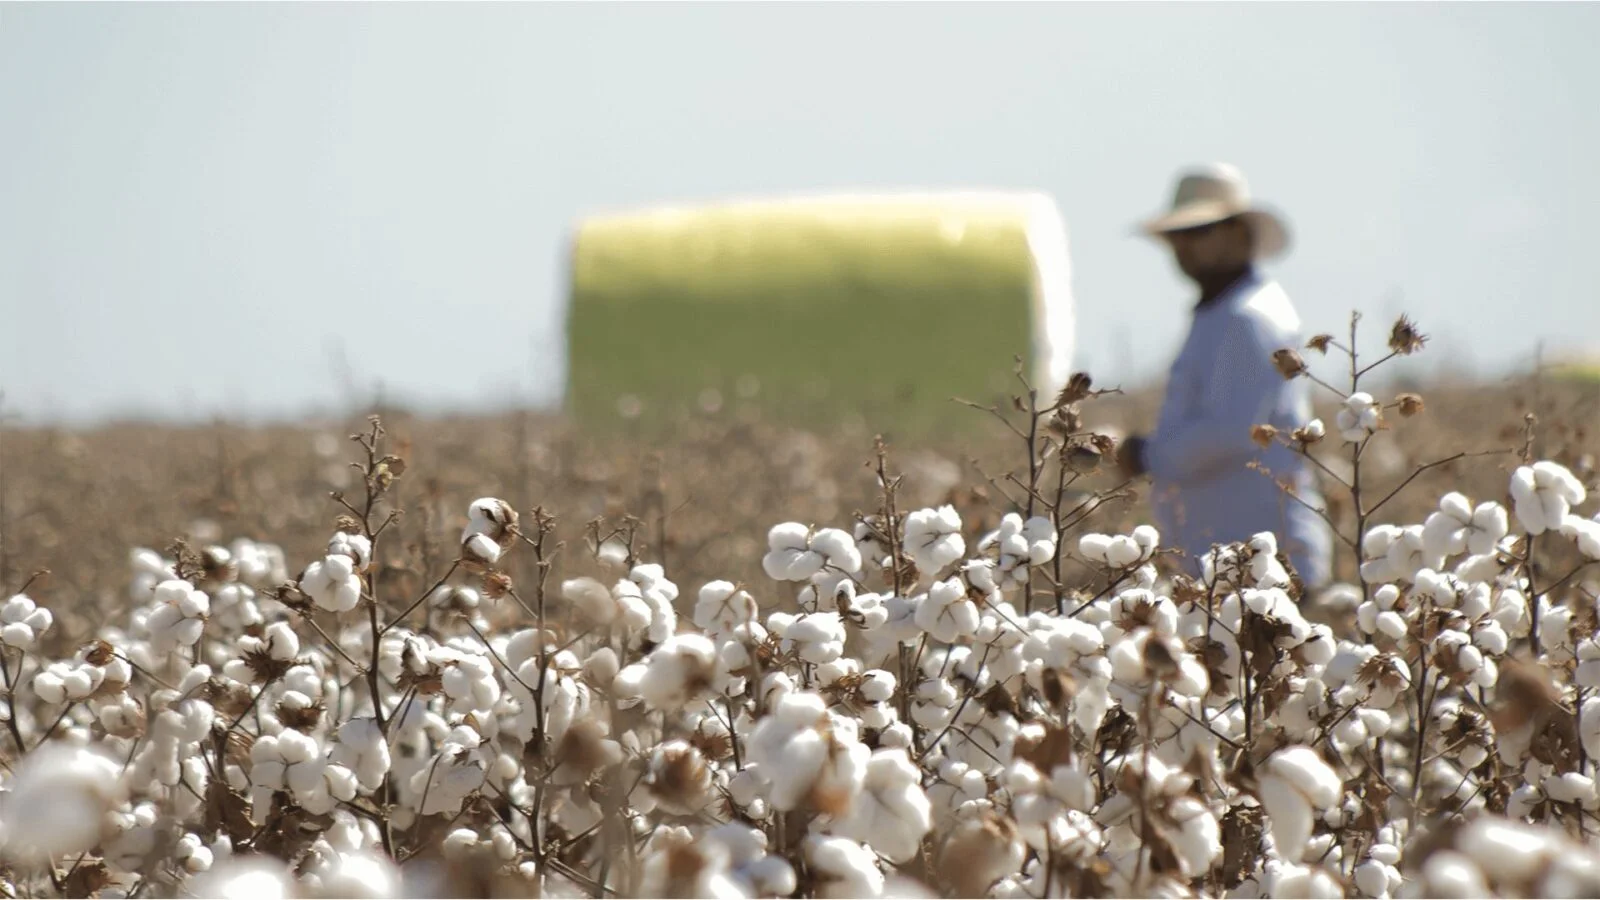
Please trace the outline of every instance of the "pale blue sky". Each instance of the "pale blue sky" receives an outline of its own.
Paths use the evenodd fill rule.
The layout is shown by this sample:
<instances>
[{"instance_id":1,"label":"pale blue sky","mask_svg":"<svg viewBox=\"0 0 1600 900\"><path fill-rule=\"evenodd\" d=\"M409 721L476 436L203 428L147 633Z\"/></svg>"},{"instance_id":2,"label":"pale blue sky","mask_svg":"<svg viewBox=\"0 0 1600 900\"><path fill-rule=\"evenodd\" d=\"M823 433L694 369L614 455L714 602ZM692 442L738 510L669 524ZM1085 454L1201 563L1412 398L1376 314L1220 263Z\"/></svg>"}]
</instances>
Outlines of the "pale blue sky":
<instances>
[{"instance_id":1,"label":"pale blue sky","mask_svg":"<svg viewBox=\"0 0 1600 900\"><path fill-rule=\"evenodd\" d=\"M180 416L290 414L343 401L328 349L341 342L355 378L438 408L481 408L555 397L560 375L560 266L567 227L587 211L674 200L827 188L984 187L1046 190L1057 198L1071 229L1081 362L1107 380L1160 376L1181 336L1188 293L1158 249L1129 235L1132 223L1166 203L1173 174L1185 164L1222 158L1242 167L1258 194L1291 214L1298 249L1276 269L1312 329L1340 328L1353 305L1383 320L1404 307L1436 338L1433 356L1496 374L1528 361L1535 343L1577 347L1600 332L1600 225L1599 6L1592 4L1026 4L406 5L0 4L0 384L7 408L33 421L141 411Z\"/></svg>"}]
</instances>

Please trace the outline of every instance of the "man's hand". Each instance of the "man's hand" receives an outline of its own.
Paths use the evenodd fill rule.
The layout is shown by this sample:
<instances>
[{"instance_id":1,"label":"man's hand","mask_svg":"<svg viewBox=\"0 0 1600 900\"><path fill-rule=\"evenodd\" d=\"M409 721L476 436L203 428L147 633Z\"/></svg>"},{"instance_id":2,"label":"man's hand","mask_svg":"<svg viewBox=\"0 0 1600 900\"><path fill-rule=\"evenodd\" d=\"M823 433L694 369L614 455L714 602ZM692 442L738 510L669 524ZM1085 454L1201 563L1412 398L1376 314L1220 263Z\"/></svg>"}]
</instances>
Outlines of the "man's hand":
<instances>
[{"instance_id":1,"label":"man's hand","mask_svg":"<svg viewBox=\"0 0 1600 900\"><path fill-rule=\"evenodd\" d=\"M1120 474L1126 478L1132 478L1145 474L1145 468L1143 464L1143 453L1147 440L1142 436L1134 435L1126 438L1119 443L1116 452L1116 461Z\"/></svg>"}]
</instances>

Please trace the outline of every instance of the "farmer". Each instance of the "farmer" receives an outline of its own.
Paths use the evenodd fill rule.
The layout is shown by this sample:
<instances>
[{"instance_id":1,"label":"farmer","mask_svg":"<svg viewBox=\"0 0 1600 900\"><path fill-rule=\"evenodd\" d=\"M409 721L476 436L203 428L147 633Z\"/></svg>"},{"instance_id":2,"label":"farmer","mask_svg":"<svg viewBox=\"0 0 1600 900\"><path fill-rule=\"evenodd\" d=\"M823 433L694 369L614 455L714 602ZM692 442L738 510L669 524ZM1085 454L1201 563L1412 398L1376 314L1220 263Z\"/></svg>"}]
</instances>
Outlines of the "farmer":
<instances>
[{"instance_id":1,"label":"farmer","mask_svg":"<svg viewBox=\"0 0 1600 900\"><path fill-rule=\"evenodd\" d=\"M1274 351L1304 345L1299 317L1284 290L1259 270L1258 261L1281 254L1288 245L1287 227L1275 213L1252 204L1244 177L1230 165L1215 165L1184 174L1178 182L1171 210L1141 228L1170 247L1179 269L1199 290L1187 338L1172 367L1157 425L1152 435L1128 437L1118 449L1118 463L1125 476L1152 476L1152 508L1165 545L1184 551L1191 573L1214 545L1241 541L1270 530L1307 588L1321 587L1330 579L1332 534L1316 512L1285 494L1277 482L1287 482L1310 508L1323 506L1313 475L1306 460L1275 440L1266 450L1252 440L1253 425L1272 425L1285 436L1311 419L1309 383L1305 378L1286 380L1274 365ZM1248 467L1254 460L1271 475Z\"/></svg>"}]
</instances>

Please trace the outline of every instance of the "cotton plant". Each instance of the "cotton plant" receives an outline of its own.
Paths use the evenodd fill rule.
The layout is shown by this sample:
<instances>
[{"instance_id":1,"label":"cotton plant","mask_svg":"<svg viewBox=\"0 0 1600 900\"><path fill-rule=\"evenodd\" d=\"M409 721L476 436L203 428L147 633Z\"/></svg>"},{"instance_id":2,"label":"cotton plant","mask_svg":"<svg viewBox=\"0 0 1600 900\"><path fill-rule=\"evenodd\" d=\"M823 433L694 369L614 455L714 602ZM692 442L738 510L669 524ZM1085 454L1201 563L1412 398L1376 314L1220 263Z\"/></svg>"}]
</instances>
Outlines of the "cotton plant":
<instances>
[{"instance_id":1,"label":"cotton plant","mask_svg":"<svg viewBox=\"0 0 1600 900\"><path fill-rule=\"evenodd\" d=\"M1314 621L1268 532L1213 549L1194 578L1163 575L1156 529L1058 534L1053 519L1006 512L987 534L947 504L858 519L854 531L788 521L753 537L766 579L709 578L681 595L673 573L616 538L544 582L543 520L488 496L468 505L454 565L402 591L376 567L388 540L373 521L340 529L300 576L288 575L275 545L210 537L179 561L144 552L132 559L134 607L63 650L47 587L0 605L9 694L0 706L21 738L0 781L0 876L19 893L52 894L47 865L105 873L108 897L155 889L220 895L373 896L439 892L438 871L471 872L532 894L628 893L727 896L1264 896L1588 895L1595 860L1561 828L1600 813L1600 652L1582 570L1528 576L1526 535L1576 560L1595 556L1582 495L1555 464L1529 463L1500 500L1448 493L1415 524L1371 524L1359 541L1366 585L1347 586L1351 631ZM1021 588L1050 572L1063 539L1063 611L1030 605ZM1382 424L1375 399L1336 424L1360 443ZM262 835L294 842L292 867L262 853ZM15 811L59 798L36 835ZM1433 811L1459 811L1459 826L1437 831Z\"/></svg>"}]
</instances>

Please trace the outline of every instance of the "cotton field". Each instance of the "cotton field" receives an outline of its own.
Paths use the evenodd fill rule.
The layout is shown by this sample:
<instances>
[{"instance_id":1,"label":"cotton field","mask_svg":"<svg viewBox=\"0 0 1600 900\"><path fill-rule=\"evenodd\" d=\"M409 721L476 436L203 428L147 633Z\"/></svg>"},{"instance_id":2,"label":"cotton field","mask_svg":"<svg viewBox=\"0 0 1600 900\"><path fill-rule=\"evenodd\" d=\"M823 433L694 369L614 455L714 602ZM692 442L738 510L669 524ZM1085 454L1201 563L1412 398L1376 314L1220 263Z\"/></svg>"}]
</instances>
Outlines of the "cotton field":
<instances>
[{"instance_id":1,"label":"cotton field","mask_svg":"<svg viewBox=\"0 0 1600 900\"><path fill-rule=\"evenodd\" d=\"M0 775L0 876L8 896L1076 897L1081 896L1369 897L1597 896L1600 858L1587 833L1600 813L1600 635L1591 561L1600 558L1593 471L1527 421L1519 447L1488 464L1477 495L1425 478L1431 462L1394 475L1394 492L1368 484L1383 438L1407 428L1423 402L1354 383L1333 397L1329 417L1291 435L1257 434L1314 455L1349 495L1327 513L1352 551L1344 582L1309 592L1268 534L1219 548L1187 574L1150 524L1101 514L1128 486L1096 480L1115 440L1082 423L1098 395L1083 377L1052 401L1018 402L1029 467L1011 479L990 478L993 516L956 502L913 503L923 471L899 472L895 447L866 452L871 507L816 522L766 507L745 521L738 571L705 571L705 556L662 560L667 522L612 515L571 521L537 496L479 496L446 509L428 474L376 417L336 449L343 486L275 504L317 503L323 522L308 553L302 523L284 512L281 536L226 534L120 549L114 598L59 587L72 573L15 562L0 613L6 723ZM1390 498L1445 486L1385 520ZM67 561L88 547L37 541Z\"/></svg>"}]
</instances>

